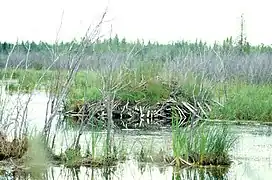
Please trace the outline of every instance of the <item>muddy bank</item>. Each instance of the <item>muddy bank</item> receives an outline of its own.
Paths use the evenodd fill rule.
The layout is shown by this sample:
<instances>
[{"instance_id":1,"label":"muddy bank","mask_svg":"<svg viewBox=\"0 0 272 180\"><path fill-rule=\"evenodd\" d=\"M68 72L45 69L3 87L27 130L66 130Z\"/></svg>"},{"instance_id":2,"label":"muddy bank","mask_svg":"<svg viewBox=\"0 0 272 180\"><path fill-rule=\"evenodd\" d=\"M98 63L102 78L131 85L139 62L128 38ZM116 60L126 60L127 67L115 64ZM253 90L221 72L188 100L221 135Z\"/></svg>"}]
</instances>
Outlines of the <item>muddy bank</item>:
<instances>
[{"instance_id":1,"label":"muddy bank","mask_svg":"<svg viewBox=\"0 0 272 180\"><path fill-rule=\"evenodd\" d=\"M113 106L112 113L112 117L115 127L120 128L142 128L146 129L151 128L157 128L171 126L173 118L177 119L180 126L184 126L191 122L190 119L192 119L194 123L201 117L206 116L207 112L211 110L210 106L208 102L194 102L194 103L183 101L179 101L173 98L169 98L169 99L159 102L153 105L150 105L146 103L137 102L133 101L124 101L118 100L114 101ZM107 106L106 101L89 101L87 102L78 102L68 111L64 113L66 117L72 117L73 121L77 123L83 122L88 124L97 126L99 125L105 127L108 118L107 111Z\"/></svg>"}]
</instances>

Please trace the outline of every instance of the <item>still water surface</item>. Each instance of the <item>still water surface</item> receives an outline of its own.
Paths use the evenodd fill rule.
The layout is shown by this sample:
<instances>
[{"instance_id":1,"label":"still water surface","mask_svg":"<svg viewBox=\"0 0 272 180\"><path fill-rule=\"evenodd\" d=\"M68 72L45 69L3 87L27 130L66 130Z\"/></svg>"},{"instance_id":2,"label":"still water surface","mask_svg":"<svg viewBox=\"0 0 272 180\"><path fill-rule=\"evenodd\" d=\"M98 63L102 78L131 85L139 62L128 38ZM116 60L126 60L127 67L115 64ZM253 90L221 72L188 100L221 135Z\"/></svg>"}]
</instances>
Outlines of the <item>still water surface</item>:
<instances>
[{"instance_id":1,"label":"still water surface","mask_svg":"<svg viewBox=\"0 0 272 180\"><path fill-rule=\"evenodd\" d=\"M272 127L262 125L256 126L242 125L244 126L232 125L230 130L239 137L237 142L230 153L234 162L228 170L221 169L221 173L212 169L194 169L190 168L178 170L171 167L167 167L160 165L144 164L140 164L132 160L127 161L119 164L115 167L106 169L95 169L82 167L77 169L70 169L60 166L54 167L52 166L40 173L36 173L38 179L53 180L59 180L78 179L78 180L93 179L100 180L105 179L118 180L137 179L145 180L192 179L203 179L258 180L267 180L272 179ZM163 148L170 146L171 134L168 130L147 132L145 131L133 130L135 131L125 131L117 134L116 137L120 139L125 144L128 149L133 149L141 147L141 145L151 145L154 149L162 147ZM41 129L44 124L47 95L42 92L36 92L29 105L28 112L29 126ZM34 179L35 175L33 173L31 178L29 173L19 173L15 175L11 175L8 171L3 171L0 179ZM64 146L63 141L64 136L67 137L74 133L71 129L63 134L59 134L57 141L62 143L57 144L56 151L60 152L61 146ZM86 139L91 136L87 130L81 138L82 146L86 145ZM8 97L9 101L14 103L19 96L14 95L3 95ZM20 104L28 98L24 95L20 97ZM6 107L13 107L11 104ZM68 139L67 143L66 145L70 144Z\"/></svg>"}]
</instances>

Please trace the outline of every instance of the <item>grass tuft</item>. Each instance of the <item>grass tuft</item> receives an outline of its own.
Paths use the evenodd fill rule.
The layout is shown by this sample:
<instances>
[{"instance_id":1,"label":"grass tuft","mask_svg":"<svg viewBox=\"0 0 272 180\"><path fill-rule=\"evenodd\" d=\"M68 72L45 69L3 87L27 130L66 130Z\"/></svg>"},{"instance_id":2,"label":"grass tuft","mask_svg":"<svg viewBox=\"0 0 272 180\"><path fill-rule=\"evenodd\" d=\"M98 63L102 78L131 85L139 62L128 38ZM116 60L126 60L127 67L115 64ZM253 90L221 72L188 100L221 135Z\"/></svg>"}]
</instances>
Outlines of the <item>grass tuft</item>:
<instances>
[{"instance_id":1,"label":"grass tuft","mask_svg":"<svg viewBox=\"0 0 272 180\"><path fill-rule=\"evenodd\" d=\"M232 146L236 140L235 136L229 132L227 125L217 126L208 126L204 124L193 128L189 127L184 127L181 130L174 122L172 127L173 151L174 163L176 166L191 165L230 165L231 161L228 153Z\"/></svg>"}]
</instances>

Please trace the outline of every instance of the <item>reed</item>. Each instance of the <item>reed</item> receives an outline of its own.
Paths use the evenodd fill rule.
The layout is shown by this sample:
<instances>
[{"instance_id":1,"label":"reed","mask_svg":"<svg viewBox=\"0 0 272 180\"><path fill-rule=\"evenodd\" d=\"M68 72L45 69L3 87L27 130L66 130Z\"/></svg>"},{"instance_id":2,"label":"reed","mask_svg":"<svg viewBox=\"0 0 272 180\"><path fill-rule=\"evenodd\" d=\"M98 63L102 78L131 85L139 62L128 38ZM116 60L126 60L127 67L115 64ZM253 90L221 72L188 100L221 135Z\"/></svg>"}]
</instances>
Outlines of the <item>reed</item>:
<instances>
[{"instance_id":1,"label":"reed","mask_svg":"<svg viewBox=\"0 0 272 180\"><path fill-rule=\"evenodd\" d=\"M185 165L193 166L195 165L199 166L204 165L231 165L231 160L229 154L229 152L233 146L237 138L234 134L231 133L226 125L215 126L211 126L205 125L205 123L195 127L189 127L191 126L180 128L177 123L173 122L172 129L172 140L174 164L179 167Z\"/></svg>"}]
</instances>

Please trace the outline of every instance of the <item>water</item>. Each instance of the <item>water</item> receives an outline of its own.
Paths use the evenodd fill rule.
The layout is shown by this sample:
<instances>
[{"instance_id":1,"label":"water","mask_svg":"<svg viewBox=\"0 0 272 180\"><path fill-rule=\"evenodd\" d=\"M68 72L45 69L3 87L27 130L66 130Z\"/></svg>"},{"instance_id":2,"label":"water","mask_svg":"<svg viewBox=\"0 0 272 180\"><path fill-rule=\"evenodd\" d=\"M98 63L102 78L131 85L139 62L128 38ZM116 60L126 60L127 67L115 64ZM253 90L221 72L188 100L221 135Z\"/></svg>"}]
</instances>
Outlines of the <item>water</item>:
<instances>
[{"instance_id":1,"label":"water","mask_svg":"<svg viewBox=\"0 0 272 180\"><path fill-rule=\"evenodd\" d=\"M175 179L215 179L262 180L271 179L272 175L272 127L263 125L255 126L246 125L240 126L236 125L232 125L230 130L239 137L237 142L230 153L234 161L229 169L221 169L221 173L213 168L203 169L190 168L178 170L170 166L165 166L158 164L140 164L133 160L129 160L114 167L101 169L81 167L77 169L73 168L65 168L61 166L52 166L40 172L36 170L29 170L29 172L20 172L14 173L4 170L0 172L0 179L44 179L48 180L59 179L94 179L98 180L107 179L117 180L134 179L140 179L149 180L154 179L158 180ZM116 138L122 141L126 146L130 150L144 146L150 145L155 149L170 147L171 134L168 130L148 132L144 131L135 130L131 131L118 132ZM42 92L35 92L28 109L28 120L30 127L40 129L42 128L44 124L47 95ZM73 131L69 129L64 135L61 131L58 137L56 151L59 152L62 147L72 142L71 138L67 138L65 142L65 137L72 137ZM86 130L81 139L81 144L86 146L86 140L91 134ZM4 96L8 97L9 102L18 102L18 96L14 95L10 96L6 94ZM20 95L20 105L27 100L27 95ZM12 114L11 118L14 118L14 114ZM10 105L9 108L14 106Z\"/></svg>"}]
</instances>

